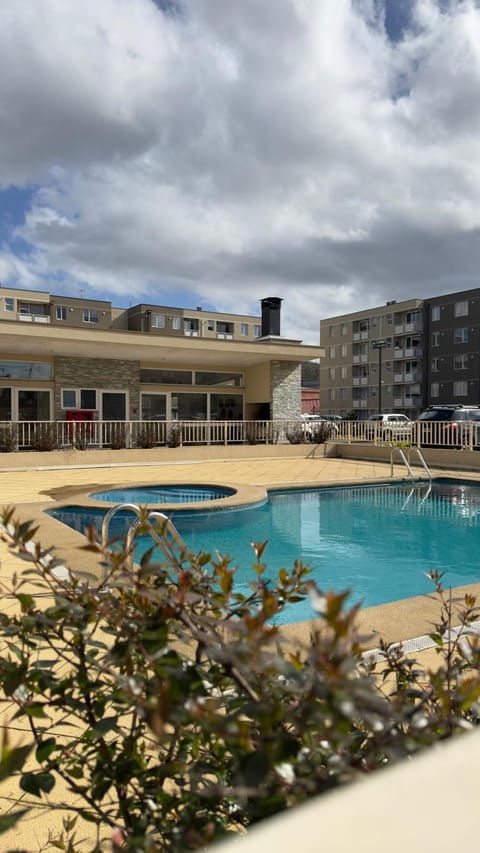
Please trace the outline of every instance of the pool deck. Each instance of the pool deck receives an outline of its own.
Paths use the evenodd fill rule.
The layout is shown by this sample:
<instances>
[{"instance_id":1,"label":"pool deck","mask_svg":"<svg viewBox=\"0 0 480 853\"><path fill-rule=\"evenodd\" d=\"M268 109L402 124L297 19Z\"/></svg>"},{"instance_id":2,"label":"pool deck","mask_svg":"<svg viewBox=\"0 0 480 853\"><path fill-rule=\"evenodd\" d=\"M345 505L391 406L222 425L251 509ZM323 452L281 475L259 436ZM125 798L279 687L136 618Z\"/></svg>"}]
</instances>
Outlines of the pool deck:
<instances>
[{"instance_id":1,"label":"pool deck","mask_svg":"<svg viewBox=\"0 0 480 853\"><path fill-rule=\"evenodd\" d=\"M99 572L98 559L93 555L79 549L85 537L44 514L44 510L63 503L68 504L91 492L114 486L158 484L211 484L238 487L239 502L254 500L270 486L285 487L311 487L385 482L391 480L389 463L346 460L334 458L296 458L273 458L165 463L108 465L7 470L0 470L1 491L0 506L16 506L16 517L32 520L41 525L37 539L45 546L54 546L57 554L75 571ZM377 647L380 637L389 642L411 639L427 634L438 611L438 604L426 595L362 610L359 617L359 628L368 641L364 644L371 648ZM47 837L53 814L36 802L31 816L2 838L2 843L11 843L13 847L38 850ZM25 562L0 541L0 581L7 586L12 575L26 566ZM3 783L0 795L0 812L4 812L18 804L18 790ZM307 641L312 629L312 622L287 626L283 629L295 642ZM432 476L480 481L480 472L432 470ZM14 746L22 739L22 728L18 720L13 728L8 722ZM405 480L405 467L394 465L393 480ZM422 660L431 660L434 667L433 651L422 652ZM470 584L468 589L480 596L480 584ZM459 594L468 588L459 588Z\"/></svg>"}]
</instances>

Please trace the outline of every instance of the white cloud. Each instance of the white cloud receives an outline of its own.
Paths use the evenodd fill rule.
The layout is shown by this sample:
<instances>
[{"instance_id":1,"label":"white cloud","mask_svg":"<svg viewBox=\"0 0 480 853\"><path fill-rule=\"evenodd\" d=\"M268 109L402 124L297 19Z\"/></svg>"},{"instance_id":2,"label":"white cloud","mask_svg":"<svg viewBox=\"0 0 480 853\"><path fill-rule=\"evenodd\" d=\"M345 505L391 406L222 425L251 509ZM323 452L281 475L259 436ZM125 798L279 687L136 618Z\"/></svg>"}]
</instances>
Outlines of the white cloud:
<instances>
[{"instance_id":1,"label":"white cloud","mask_svg":"<svg viewBox=\"0 0 480 853\"><path fill-rule=\"evenodd\" d=\"M172 304L180 291L190 292L192 304L207 303L221 310L256 311L262 295L284 297L282 331L315 342L320 318L405 296L420 296L478 285L480 212L480 167L476 153L480 115L480 11L474 2L450 2L448 13L434 0L412 0L411 29L393 43L386 36L380 6L372 0L245 0L178 0L179 13L166 15L150 0L6 0L0 7L0 115L0 175L3 185L36 186L33 202L22 224L0 250L2 281L19 286L61 280L63 289L86 284L119 305L135 296Z\"/></svg>"}]
</instances>

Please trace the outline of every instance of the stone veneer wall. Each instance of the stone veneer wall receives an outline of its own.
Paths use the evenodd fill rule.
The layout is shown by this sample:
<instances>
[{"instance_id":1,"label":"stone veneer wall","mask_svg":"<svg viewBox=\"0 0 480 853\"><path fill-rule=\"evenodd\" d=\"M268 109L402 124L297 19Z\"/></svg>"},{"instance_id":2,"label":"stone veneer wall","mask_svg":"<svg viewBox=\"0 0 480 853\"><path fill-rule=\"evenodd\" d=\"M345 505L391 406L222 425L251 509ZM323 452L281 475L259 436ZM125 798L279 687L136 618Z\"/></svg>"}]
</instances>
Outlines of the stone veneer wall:
<instances>
[{"instance_id":1,"label":"stone veneer wall","mask_svg":"<svg viewBox=\"0 0 480 853\"><path fill-rule=\"evenodd\" d=\"M65 420L65 411L61 407L61 389L92 389L112 391L118 390L127 392L127 420L138 420L140 408L140 362L114 359L61 357L56 357L54 361L55 391L55 419L60 420Z\"/></svg>"},{"instance_id":2,"label":"stone veneer wall","mask_svg":"<svg viewBox=\"0 0 480 853\"><path fill-rule=\"evenodd\" d=\"M271 370L271 393L272 397L271 410L271 415L272 419L298 419L301 414L301 365L297 362L284 362L272 361Z\"/></svg>"}]
</instances>

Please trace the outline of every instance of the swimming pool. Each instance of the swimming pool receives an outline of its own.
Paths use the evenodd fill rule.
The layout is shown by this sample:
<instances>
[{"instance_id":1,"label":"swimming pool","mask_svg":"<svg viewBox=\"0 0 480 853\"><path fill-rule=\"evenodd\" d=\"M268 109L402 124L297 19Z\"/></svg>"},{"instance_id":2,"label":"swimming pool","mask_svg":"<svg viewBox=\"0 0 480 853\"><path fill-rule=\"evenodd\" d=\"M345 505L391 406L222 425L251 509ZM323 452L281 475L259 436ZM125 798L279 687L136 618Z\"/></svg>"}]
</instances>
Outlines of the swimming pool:
<instances>
[{"instance_id":1,"label":"swimming pool","mask_svg":"<svg viewBox=\"0 0 480 853\"><path fill-rule=\"evenodd\" d=\"M289 569L298 557L309 566L320 588L341 590L351 588L353 600L361 600L366 607L386 603L432 591L432 586L424 574L433 568L446 572L445 585L457 586L480 581L478 554L480 519L480 484L448 480L437 480L431 486L387 485L271 491L265 504L246 508L172 512L168 513L192 551L228 554L239 568L237 575L238 587L246 591L253 574L251 567L254 560L250 542L270 541L262 558L268 565L268 575L275 576L281 566ZM91 522L101 525L103 511L72 506L48 512L81 532ZM314 614L309 601L289 605L278 621L288 623L309 620ZM123 535L133 515L122 518L117 515L112 522L109 535ZM148 536L138 542L138 556L152 544Z\"/></svg>"}]
</instances>

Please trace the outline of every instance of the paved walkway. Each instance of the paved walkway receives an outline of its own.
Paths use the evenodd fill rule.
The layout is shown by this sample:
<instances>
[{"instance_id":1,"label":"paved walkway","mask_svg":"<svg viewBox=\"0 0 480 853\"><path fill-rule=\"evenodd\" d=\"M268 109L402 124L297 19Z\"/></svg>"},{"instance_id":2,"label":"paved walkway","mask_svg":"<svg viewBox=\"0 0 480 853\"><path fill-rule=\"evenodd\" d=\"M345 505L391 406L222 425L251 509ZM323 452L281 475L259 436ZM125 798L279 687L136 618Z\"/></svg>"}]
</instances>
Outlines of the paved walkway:
<instances>
[{"instance_id":1,"label":"paved walkway","mask_svg":"<svg viewBox=\"0 0 480 853\"><path fill-rule=\"evenodd\" d=\"M38 538L44 546L55 546L60 556L67 558L69 565L80 570L85 560L95 558L79 550L83 537L43 513L60 500L68 501L74 495L110 486L164 483L202 483L248 487L328 485L390 480L390 464L329 458L307 459L299 458L273 459L230 460L143 465L99 466L11 471L0 471L0 506L15 505L17 514L21 519L30 518L41 524ZM437 612L434 603L427 598L422 597L364 610L361 616L361 629L372 636L370 646L378 645L377 636L392 641L415 637L429 632L431 621ZM61 827L60 815L51 813L36 802L36 808L22 824L0 839L0 850L21 849L37 852L47 839L49 830ZM26 564L0 541L0 581L7 584L13 573ZM0 789L0 814L18 805L16 786L7 782ZM308 639L310 624L293 625L285 630L296 639ZM11 741L15 746L22 741L22 726L17 722L13 727L10 722ZM480 474L455 471L454 476L480 480ZM401 466L394 466L394 478L405 478L405 469ZM438 476L445 476L445 471L438 471Z\"/></svg>"}]
</instances>

